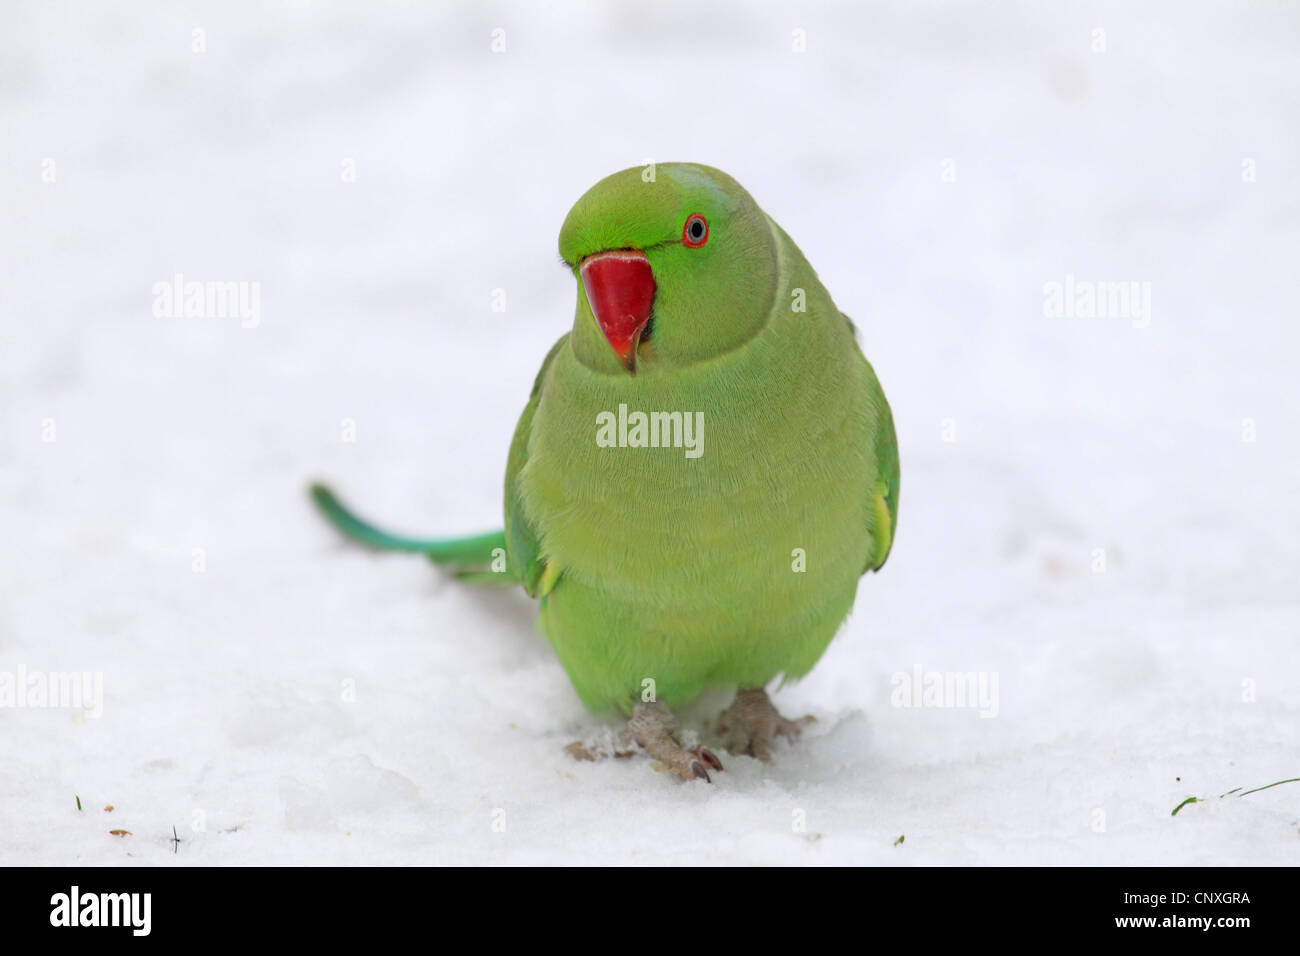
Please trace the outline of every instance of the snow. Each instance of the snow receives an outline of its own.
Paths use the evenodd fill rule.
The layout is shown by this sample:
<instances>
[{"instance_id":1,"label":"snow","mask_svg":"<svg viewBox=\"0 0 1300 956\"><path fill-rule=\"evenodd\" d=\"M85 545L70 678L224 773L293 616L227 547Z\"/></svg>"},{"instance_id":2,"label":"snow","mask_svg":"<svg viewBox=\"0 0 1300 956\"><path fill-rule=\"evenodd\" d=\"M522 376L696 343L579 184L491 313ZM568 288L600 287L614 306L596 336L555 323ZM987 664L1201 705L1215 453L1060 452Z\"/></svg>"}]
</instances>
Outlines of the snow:
<instances>
[{"instance_id":1,"label":"snow","mask_svg":"<svg viewBox=\"0 0 1300 956\"><path fill-rule=\"evenodd\" d=\"M0 40L4 153L0 168L0 672L103 672L102 717L65 707L0 708L0 862L7 864L475 863L1286 864L1300 855L1300 784L1218 798L1300 773L1300 501L1295 494L1300 411L1295 375L1300 149L1300 12L1285 4L863 5L371 5L202 3L113 11L33 2L5 5ZM732 172L800 245L858 331L894 405L903 465L899 536L887 568L863 581L854 615L811 676L775 696L779 707L818 722L769 764L731 756L713 784L684 785L641 760L573 763L563 745L610 729L581 708L521 593L449 582L414 556L378 556L344 545L308 506L305 484L322 476L375 519L414 532L471 532L498 526L506 445L542 356L571 322L575 283L557 264L555 237L568 206L601 175L653 158L704 161ZM153 285L174 277L260 284L260 319L155 317ZM1151 320L1045 316L1044 285L1068 280L1151 283ZM996 674L998 710L893 706L894 674ZM727 703L722 694L681 715L694 730Z\"/></svg>"}]
</instances>

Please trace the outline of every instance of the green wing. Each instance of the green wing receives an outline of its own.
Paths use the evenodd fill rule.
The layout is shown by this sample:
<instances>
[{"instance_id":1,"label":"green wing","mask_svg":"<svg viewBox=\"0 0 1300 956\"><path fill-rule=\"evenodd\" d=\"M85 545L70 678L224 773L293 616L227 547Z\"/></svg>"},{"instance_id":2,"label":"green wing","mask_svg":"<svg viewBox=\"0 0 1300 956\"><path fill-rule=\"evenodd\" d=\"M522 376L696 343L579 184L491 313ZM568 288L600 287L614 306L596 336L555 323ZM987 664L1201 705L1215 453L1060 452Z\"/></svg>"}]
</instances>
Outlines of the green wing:
<instances>
[{"instance_id":1,"label":"green wing","mask_svg":"<svg viewBox=\"0 0 1300 956\"><path fill-rule=\"evenodd\" d=\"M553 587L556 577L540 554L540 535L525 515L519 489L519 475L526 462L533 418L538 405L544 378L556 354L568 342L567 332L552 348L545 358L536 379L528 402L519 419L509 451L505 483L505 522L508 564L515 577L519 579L530 596L541 597Z\"/></svg>"}]
</instances>

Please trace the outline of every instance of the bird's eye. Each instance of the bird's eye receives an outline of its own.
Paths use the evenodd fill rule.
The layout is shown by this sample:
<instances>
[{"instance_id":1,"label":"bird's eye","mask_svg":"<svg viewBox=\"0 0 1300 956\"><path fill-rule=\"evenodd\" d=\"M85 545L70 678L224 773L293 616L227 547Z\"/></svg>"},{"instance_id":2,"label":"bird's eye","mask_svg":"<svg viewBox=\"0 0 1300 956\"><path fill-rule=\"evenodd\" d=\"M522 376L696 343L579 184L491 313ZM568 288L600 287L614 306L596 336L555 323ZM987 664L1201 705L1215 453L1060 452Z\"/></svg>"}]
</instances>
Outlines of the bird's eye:
<instances>
[{"instance_id":1,"label":"bird's eye","mask_svg":"<svg viewBox=\"0 0 1300 956\"><path fill-rule=\"evenodd\" d=\"M685 245L691 248L699 248L708 241L709 229L706 219L701 214L692 214L687 219L683 227L682 240Z\"/></svg>"}]
</instances>

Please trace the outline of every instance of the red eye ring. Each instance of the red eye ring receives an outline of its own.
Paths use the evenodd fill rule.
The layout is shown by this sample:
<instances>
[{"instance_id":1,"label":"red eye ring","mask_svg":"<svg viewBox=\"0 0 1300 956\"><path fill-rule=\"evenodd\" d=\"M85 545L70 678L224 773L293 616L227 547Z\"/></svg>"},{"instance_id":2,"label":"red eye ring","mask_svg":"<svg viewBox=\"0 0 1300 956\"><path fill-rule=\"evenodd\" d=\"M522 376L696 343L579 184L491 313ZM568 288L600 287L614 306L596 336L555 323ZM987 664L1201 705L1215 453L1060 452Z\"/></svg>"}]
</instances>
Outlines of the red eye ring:
<instances>
[{"instance_id":1,"label":"red eye ring","mask_svg":"<svg viewBox=\"0 0 1300 956\"><path fill-rule=\"evenodd\" d=\"M709 227L706 219L698 213L689 215L683 227L682 238L683 244L690 248L699 248L707 243L709 235Z\"/></svg>"}]
</instances>

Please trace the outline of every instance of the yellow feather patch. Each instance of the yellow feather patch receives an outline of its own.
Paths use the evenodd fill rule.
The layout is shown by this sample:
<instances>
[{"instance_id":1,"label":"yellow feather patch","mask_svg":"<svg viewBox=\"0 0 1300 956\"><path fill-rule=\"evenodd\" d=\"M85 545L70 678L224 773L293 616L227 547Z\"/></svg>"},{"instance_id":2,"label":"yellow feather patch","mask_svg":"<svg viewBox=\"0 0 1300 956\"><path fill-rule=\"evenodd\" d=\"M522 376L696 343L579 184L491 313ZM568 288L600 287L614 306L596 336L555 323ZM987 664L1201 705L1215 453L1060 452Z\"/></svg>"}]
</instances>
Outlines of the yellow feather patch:
<instances>
[{"instance_id":1,"label":"yellow feather patch","mask_svg":"<svg viewBox=\"0 0 1300 956\"><path fill-rule=\"evenodd\" d=\"M553 564L547 563L538 581L536 596L539 598L549 593L554 587L560 576L558 568Z\"/></svg>"},{"instance_id":2,"label":"yellow feather patch","mask_svg":"<svg viewBox=\"0 0 1300 956\"><path fill-rule=\"evenodd\" d=\"M878 569L883 563L889 551L892 540L892 521L887 502L887 487L882 483L878 483L875 491L870 500L875 520L875 536L877 543L877 547L869 566L872 570Z\"/></svg>"}]
</instances>

